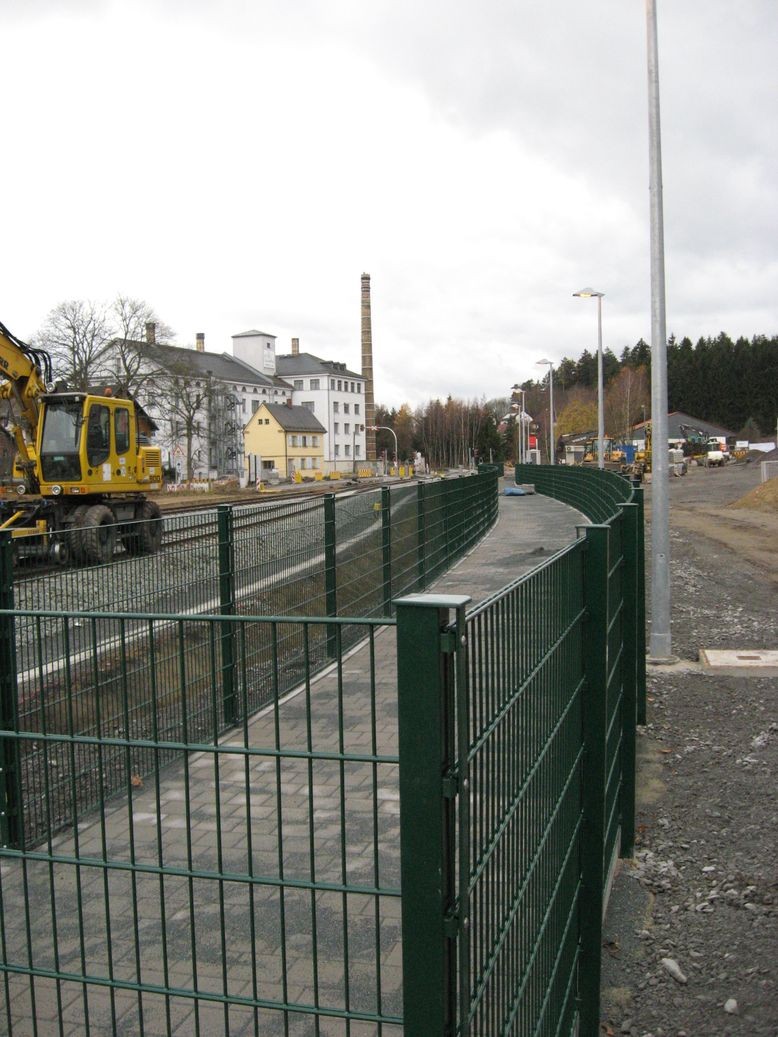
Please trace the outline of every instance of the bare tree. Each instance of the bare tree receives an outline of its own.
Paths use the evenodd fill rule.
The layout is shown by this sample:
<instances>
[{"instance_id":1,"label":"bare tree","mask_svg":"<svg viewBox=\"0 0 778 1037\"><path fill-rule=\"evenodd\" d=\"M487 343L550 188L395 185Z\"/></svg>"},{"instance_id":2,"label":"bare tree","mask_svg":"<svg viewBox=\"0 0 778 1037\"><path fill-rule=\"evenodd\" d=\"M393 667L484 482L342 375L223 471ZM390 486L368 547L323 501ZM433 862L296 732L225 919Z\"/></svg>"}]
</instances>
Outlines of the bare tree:
<instances>
[{"instance_id":1,"label":"bare tree","mask_svg":"<svg viewBox=\"0 0 778 1037\"><path fill-rule=\"evenodd\" d=\"M35 344L47 350L52 358L55 375L64 379L72 390L85 391L93 384L110 376L108 360L112 330L109 314L104 306L90 301L70 300L59 304L51 310L43 326L35 337Z\"/></svg>"},{"instance_id":2,"label":"bare tree","mask_svg":"<svg viewBox=\"0 0 778 1037\"><path fill-rule=\"evenodd\" d=\"M649 382L646 368L642 366L635 368L625 365L617 375L607 384L605 403L606 429L610 435L617 439L622 438L626 441L632 440L631 430L633 425L639 421L643 410L648 408L650 399Z\"/></svg>"},{"instance_id":3,"label":"bare tree","mask_svg":"<svg viewBox=\"0 0 778 1037\"><path fill-rule=\"evenodd\" d=\"M140 342L146 344L146 329L149 324L154 324L156 340L169 342L174 336L172 329L160 320L153 308L145 301L119 294L108 309L114 330L110 346L111 362L116 380L127 394L137 395L150 381L156 381L161 369L154 360L152 352L137 348Z\"/></svg>"},{"instance_id":4,"label":"bare tree","mask_svg":"<svg viewBox=\"0 0 778 1037\"><path fill-rule=\"evenodd\" d=\"M165 416L166 427L162 432L162 438L174 452L183 447L185 458L185 481L190 482L193 477L193 463L195 452L195 441L204 436L207 429L210 405L217 391L213 378L192 371L183 358L179 361L168 365L166 371L159 377L156 385L155 402L159 409ZM207 456L203 462L209 463Z\"/></svg>"}]
</instances>

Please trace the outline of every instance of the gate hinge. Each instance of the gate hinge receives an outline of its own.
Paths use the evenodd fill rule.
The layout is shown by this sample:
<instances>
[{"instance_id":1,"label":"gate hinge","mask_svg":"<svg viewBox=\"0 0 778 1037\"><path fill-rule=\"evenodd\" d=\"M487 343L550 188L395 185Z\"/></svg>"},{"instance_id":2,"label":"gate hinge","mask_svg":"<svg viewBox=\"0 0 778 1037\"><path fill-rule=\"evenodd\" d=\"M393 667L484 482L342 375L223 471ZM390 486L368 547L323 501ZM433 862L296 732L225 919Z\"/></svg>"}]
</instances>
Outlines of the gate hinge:
<instances>
[{"instance_id":1,"label":"gate hinge","mask_svg":"<svg viewBox=\"0 0 778 1037\"><path fill-rule=\"evenodd\" d=\"M450 774L442 777L442 792L445 799L455 799L459 793L459 780L457 774Z\"/></svg>"},{"instance_id":2,"label":"gate hinge","mask_svg":"<svg viewBox=\"0 0 778 1037\"><path fill-rule=\"evenodd\" d=\"M456 633L450 630L441 633L440 638L440 650L442 654L455 654L457 645Z\"/></svg>"}]
</instances>

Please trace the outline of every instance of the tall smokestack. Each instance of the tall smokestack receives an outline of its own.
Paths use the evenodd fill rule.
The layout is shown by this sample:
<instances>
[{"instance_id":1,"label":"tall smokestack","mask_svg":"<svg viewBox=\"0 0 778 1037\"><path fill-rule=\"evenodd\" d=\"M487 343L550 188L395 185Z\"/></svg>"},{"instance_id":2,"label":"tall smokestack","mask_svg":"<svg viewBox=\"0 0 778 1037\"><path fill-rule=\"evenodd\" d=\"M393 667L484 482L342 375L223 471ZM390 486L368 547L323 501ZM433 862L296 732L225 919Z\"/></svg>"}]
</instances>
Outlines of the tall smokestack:
<instances>
[{"instance_id":1,"label":"tall smokestack","mask_svg":"<svg viewBox=\"0 0 778 1037\"><path fill-rule=\"evenodd\" d=\"M299 338L293 337L291 340L291 355L295 356L299 355Z\"/></svg>"},{"instance_id":2,"label":"tall smokestack","mask_svg":"<svg viewBox=\"0 0 778 1037\"><path fill-rule=\"evenodd\" d=\"M361 335L362 357L362 375L365 380L365 427L374 425L375 419L374 387L373 374L370 275L363 272L361 279ZM366 460L371 461L376 461L376 435L374 431L366 430Z\"/></svg>"},{"instance_id":3,"label":"tall smokestack","mask_svg":"<svg viewBox=\"0 0 778 1037\"><path fill-rule=\"evenodd\" d=\"M196 350L199 352L204 352L205 348L205 334L199 331L196 335Z\"/></svg>"},{"instance_id":4,"label":"tall smokestack","mask_svg":"<svg viewBox=\"0 0 778 1037\"><path fill-rule=\"evenodd\" d=\"M155 322L146 322L145 326L146 344L156 344L156 326Z\"/></svg>"}]
</instances>

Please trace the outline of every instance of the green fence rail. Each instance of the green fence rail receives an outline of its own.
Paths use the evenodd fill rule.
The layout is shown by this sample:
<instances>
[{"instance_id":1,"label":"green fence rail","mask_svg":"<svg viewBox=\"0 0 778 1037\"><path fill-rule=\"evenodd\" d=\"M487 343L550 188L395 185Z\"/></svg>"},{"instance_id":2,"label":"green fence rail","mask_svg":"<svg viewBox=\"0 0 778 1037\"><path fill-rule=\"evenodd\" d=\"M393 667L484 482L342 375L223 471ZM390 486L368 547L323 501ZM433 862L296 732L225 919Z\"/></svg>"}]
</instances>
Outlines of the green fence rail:
<instances>
[{"instance_id":1,"label":"green fence rail","mask_svg":"<svg viewBox=\"0 0 778 1037\"><path fill-rule=\"evenodd\" d=\"M495 1037L599 1033L602 925L606 886L615 855L630 856L634 837L635 739L640 570L638 510L630 485L612 474L567 485L565 475L533 468L518 471L517 481L529 482L603 521L580 528L580 540L467 614L467 598L418 596L397 600L400 787L405 1034L409 1037Z\"/></svg>"},{"instance_id":2,"label":"green fence rail","mask_svg":"<svg viewBox=\"0 0 778 1037\"><path fill-rule=\"evenodd\" d=\"M112 695L116 708L110 715L101 695L94 696L89 734L80 719L86 706L73 684L62 689L64 723L56 727L47 719L45 674L27 686L37 705L24 729L13 709L0 734L6 764L35 751L42 789L45 837L33 846L25 840L26 796L5 800L0 858L0 1031L10 1035L140 1034L253 1035L399 1033L402 1011L398 845L396 723L379 678L383 658L392 647L385 620L113 614L88 618L96 643L110 637L127 646L143 628L152 724L143 734L138 728L137 689L127 665ZM240 683L238 726L214 739L221 707L218 693L210 697L210 715L204 715L200 684L217 688L221 679L220 645L226 624L240 665L260 630L273 673L269 703L252 718L246 683ZM290 640L300 640L302 678L292 694L284 694L283 653ZM316 678L311 663L334 627L335 662ZM53 807L55 788L65 770L70 791L69 828ZM357 629L365 663L356 677L342 635ZM48 612L32 616L67 631L83 614ZM85 806L79 785L86 780L96 791L96 805ZM164 720L168 708L179 718L174 725Z\"/></svg>"},{"instance_id":3,"label":"green fence rail","mask_svg":"<svg viewBox=\"0 0 778 1037\"><path fill-rule=\"evenodd\" d=\"M497 515L497 476L489 473L471 477L269 506L229 507L166 519L162 552L157 556L131 557L118 552L112 565L39 571L27 561L14 569L10 536L0 539L0 599L18 615L0 621L0 639L15 655L5 672L7 707L3 712L20 730L77 731L79 735L100 737L123 724L127 691L133 733L142 738L180 739L183 723L179 695L173 690L182 658L186 673L189 728L203 742L260 708L334 659L337 644L349 648L363 635L359 626L318 625L304 640L299 626L279 627L275 644L265 624L246 626L239 640L234 624L192 630L183 643L172 621L167 634L158 630L152 655L142 614L288 615L381 617L390 615L392 595L423 588L432 575L448 567L489 529ZM25 837L29 844L45 837L50 828L72 824L74 787L80 812L97 803L101 786L94 769L83 765L65 753L47 769L42 766L42 744L29 740L17 766L24 803ZM124 779L122 752L117 747L104 753L103 791L121 790ZM96 621L111 614L136 615L137 619ZM56 610L73 614L68 623L46 614Z\"/></svg>"},{"instance_id":4,"label":"green fence rail","mask_svg":"<svg viewBox=\"0 0 778 1037\"><path fill-rule=\"evenodd\" d=\"M250 609L267 598L258 582L268 536L235 508L210 517L206 613L181 574L183 610L21 605L9 547L0 554L0 1025L10 1035L222 1034L261 1037L517 1037L598 1034L603 897L613 854L630 852L634 797L635 702L640 666L641 529L639 503L630 490L567 548L469 613L467 597L423 593L434 577L486 532L497 515L496 473L489 471L453 490L443 482L338 507L324 500L315 537L307 508L297 533L287 516L276 515L295 563L286 562L286 582L311 581L321 615L267 615ZM99 598L114 566L92 571ZM584 511L586 486L575 488L576 507ZM200 570L190 559L190 585Z\"/></svg>"}]
</instances>

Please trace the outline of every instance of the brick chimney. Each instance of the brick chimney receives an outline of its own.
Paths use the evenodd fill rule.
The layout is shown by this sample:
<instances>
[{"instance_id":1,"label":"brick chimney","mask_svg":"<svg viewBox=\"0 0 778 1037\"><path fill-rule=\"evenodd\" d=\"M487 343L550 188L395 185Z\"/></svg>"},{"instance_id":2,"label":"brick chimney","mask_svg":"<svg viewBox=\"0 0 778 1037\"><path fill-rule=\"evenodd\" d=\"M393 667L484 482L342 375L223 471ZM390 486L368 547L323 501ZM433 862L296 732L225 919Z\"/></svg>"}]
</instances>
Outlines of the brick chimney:
<instances>
[{"instance_id":1,"label":"brick chimney","mask_svg":"<svg viewBox=\"0 0 778 1037\"><path fill-rule=\"evenodd\" d=\"M145 328L146 344L156 344L156 326L155 322L146 322Z\"/></svg>"},{"instance_id":2,"label":"brick chimney","mask_svg":"<svg viewBox=\"0 0 778 1037\"><path fill-rule=\"evenodd\" d=\"M362 375L365 380L365 426L371 426L375 424L374 384L373 379L372 338L370 279L369 273L363 273L361 279L361 334L362 356ZM366 459L370 461L376 461L376 433L366 428Z\"/></svg>"},{"instance_id":3,"label":"brick chimney","mask_svg":"<svg viewBox=\"0 0 778 1037\"><path fill-rule=\"evenodd\" d=\"M293 406L291 397L287 397L285 401L287 407L291 408Z\"/></svg>"},{"instance_id":4,"label":"brick chimney","mask_svg":"<svg viewBox=\"0 0 778 1037\"><path fill-rule=\"evenodd\" d=\"M299 338L293 337L291 340L291 355L295 356L299 355Z\"/></svg>"},{"instance_id":5,"label":"brick chimney","mask_svg":"<svg viewBox=\"0 0 778 1037\"><path fill-rule=\"evenodd\" d=\"M205 351L205 334L199 331L196 335L196 350L201 353Z\"/></svg>"}]
</instances>

